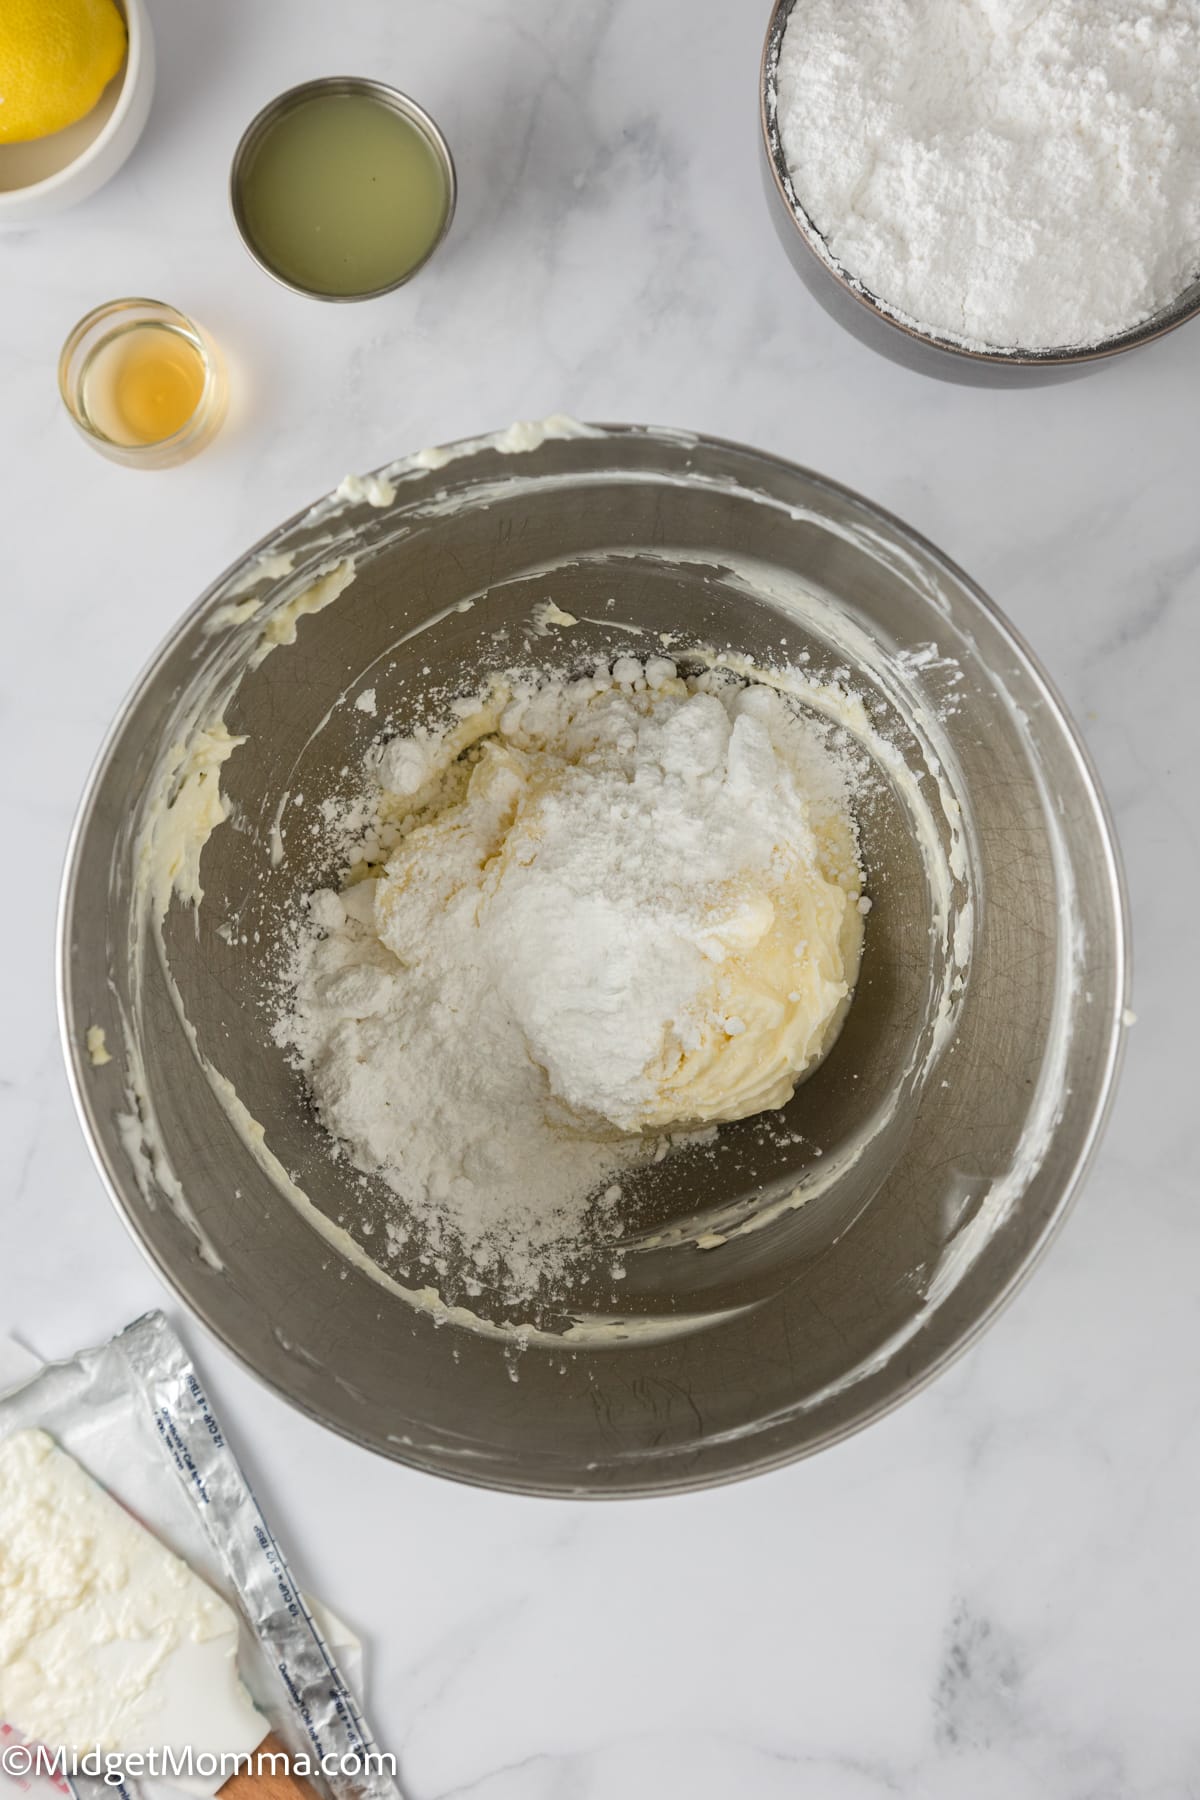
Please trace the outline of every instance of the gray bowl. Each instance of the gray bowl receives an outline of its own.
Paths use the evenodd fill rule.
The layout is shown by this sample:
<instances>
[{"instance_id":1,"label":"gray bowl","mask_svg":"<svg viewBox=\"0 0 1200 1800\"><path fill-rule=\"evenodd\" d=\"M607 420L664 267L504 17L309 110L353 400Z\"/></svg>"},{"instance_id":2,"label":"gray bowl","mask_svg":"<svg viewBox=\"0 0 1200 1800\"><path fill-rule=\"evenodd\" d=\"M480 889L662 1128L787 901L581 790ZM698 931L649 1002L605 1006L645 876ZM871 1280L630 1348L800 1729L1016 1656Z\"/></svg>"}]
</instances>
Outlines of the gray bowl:
<instances>
[{"instance_id":1,"label":"gray bowl","mask_svg":"<svg viewBox=\"0 0 1200 1800\"><path fill-rule=\"evenodd\" d=\"M760 76L760 111L764 183L772 220L789 259L811 293L836 322L869 347L918 372L970 385L995 386L1040 385L1084 374L1114 356L1153 341L1200 314L1200 277L1168 305L1138 325L1086 348L1022 349L973 349L893 316L877 298L838 263L798 197L783 150L777 115L777 72L783 38L798 0L775 0L764 44Z\"/></svg>"},{"instance_id":2,"label":"gray bowl","mask_svg":"<svg viewBox=\"0 0 1200 1800\"><path fill-rule=\"evenodd\" d=\"M444 466L394 469L395 498L381 506L325 502L282 527L220 578L170 636L119 715L87 789L70 851L61 914L61 1020L76 1101L99 1167L126 1222L168 1285L241 1362L310 1415L380 1453L477 1484L559 1495L640 1494L703 1486L782 1463L845 1437L921 1387L993 1319L1057 1228L1094 1150L1118 1068L1128 972L1123 884L1108 818L1083 748L1047 680L1009 625L964 575L898 521L821 477L727 442L615 427L504 455L493 441L457 447ZM676 634L674 655L700 643L850 676L868 703L881 750L861 824L872 909L859 988L837 1047L786 1109L800 1143L764 1143L753 1121L726 1128L715 1160L668 1160L637 1193L620 1286L602 1254L517 1344L510 1333L403 1298L428 1272L389 1258L364 1224L364 1194L330 1155L299 1079L270 1040L266 938L322 874L295 831L276 865L267 850L282 791L320 799L375 728L352 700L365 684L417 697L432 678L465 690L524 647L569 667L638 643L620 625ZM203 849L201 908L172 903L159 945L136 906L138 841L167 749L195 726L198 696L225 687L228 729L250 738L221 771L232 815ZM359 569L344 598L300 621L296 641L249 668L265 622L347 551ZM227 1076L309 1206L282 1191L201 1069L201 1055ZM549 596L584 622L549 639L531 636L531 607ZM382 1260L382 1271L339 1249L339 1223ZM112 1061L95 1067L85 1048L88 1027L103 1027ZM499 1321L502 1303L485 1293L472 1310Z\"/></svg>"}]
</instances>

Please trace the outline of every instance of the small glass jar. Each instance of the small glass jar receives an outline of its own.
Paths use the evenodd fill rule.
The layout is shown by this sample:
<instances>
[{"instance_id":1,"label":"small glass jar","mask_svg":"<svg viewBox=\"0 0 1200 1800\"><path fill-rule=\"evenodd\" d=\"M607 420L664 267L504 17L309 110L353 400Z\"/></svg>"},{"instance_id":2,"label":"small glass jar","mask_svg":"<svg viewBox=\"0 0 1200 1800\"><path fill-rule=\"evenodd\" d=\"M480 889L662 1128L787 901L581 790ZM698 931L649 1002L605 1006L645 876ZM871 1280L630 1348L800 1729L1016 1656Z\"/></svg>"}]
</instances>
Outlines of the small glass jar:
<instances>
[{"instance_id":1,"label":"small glass jar","mask_svg":"<svg viewBox=\"0 0 1200 1800\"><path fill-rule=\"evenodd\" d=\"M83 437L102 454L129 467L161 469L188 461L212 440L224 419L228 395L225 372L217 347L201 328L170 306L143 297L114 300L93 310L74 327L61 351L58 374L60 392L71 419Z\"/></svg>"}]
</instances>

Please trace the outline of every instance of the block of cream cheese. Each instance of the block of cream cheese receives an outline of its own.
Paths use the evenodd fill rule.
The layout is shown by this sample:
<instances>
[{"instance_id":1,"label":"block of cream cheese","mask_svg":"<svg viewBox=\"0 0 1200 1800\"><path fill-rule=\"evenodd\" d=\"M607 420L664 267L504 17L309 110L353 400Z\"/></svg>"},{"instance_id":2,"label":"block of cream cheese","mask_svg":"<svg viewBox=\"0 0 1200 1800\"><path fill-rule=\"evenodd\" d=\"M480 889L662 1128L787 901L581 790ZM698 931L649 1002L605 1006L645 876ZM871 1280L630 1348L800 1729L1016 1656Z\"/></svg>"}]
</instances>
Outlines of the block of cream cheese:
<instances>
[{"instance_id":1,"label":"block of cream cheese","mask_svg":"<svg viewBox=\"0 0 1200 1800\"><path fill-rule=\"evenodd\" d=\"M105 1491L43 1431L31 1428L0 1441L0 1719L32 1741L79 1752L93 1748L125 1754L165 1746L217 1753L253 1751L270 1729L243 1686L237 1671L237 1618L230 1606Z\"/></svg>"}]
</instances>

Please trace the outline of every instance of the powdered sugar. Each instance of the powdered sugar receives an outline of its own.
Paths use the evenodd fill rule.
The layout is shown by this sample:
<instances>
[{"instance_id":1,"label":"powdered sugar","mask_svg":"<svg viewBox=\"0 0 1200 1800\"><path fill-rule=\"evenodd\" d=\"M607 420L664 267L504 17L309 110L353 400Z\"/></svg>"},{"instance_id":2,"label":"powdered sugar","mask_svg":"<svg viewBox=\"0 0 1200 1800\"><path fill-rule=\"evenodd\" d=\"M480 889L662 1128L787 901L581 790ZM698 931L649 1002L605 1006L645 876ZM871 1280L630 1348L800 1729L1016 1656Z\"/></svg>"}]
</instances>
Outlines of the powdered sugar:
<instances>
[{"instance_id":1,"label":"powdered sugar","mask_svg":"<svg viewBox=\"0 0 1200 1800\"><path fill-rule=\"evenodd\" d=\"M829 750L827 728L803 718L773 692L712 673L683 681L667 658L621 658L580 679L509 677L456 704L447 726L394 739L371 754L366 795L346 810L347 862L376 877L312 895L288 972L288 1001L276 1030L307 1074L323 1121L358 1168L381 1176L400 1200L390 1231L393 1250L414 1233L425 1256L525 1294L559 1274L589 1235L613 1237L623 1171L661 1157L681 1128L781 1105L835 1034L858 963L860 884L845 765Z\"/></svg>"},{"instance_id":2,"label":"powdered sugar","mask_svg":"<svg viewBox=\"0 0 1200 1800\"><path fill-rule=\"evenodd\" d=\"M796 0L778 58L778 125L797 196L839 265L894 314L974 347L1086 346L1132 327L1178 296L1200 271L1200 0L834 0Z\"/></svg>"}]
</instances>

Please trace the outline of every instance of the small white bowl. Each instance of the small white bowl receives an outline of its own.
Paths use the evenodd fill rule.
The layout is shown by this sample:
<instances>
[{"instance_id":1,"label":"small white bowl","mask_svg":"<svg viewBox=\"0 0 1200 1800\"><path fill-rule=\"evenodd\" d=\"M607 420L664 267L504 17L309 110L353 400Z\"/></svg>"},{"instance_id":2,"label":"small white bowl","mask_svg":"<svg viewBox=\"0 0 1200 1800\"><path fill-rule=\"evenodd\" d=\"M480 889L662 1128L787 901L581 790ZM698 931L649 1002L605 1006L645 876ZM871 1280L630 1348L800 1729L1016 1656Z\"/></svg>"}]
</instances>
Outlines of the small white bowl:
<instances>
[{"instance_id":1,"label":"small white bowl","mask_svg":"<svg viewBox=\"0 0 1200 1800\"><path fill-rule=\"evenodd\" d=\"M94 193L118 171L136 145L149 113L155 78L154 46L145 0L118 0L127 20L128 46L125 61L94 107L83 119L48 137L18 144L0 144L0 226L32 223L64 209Z\"/></svg>"}]
</instances>

